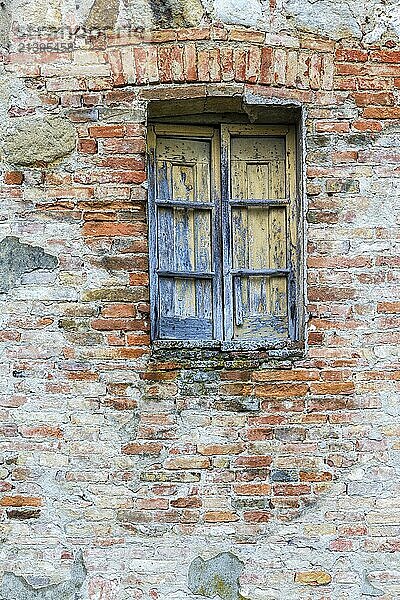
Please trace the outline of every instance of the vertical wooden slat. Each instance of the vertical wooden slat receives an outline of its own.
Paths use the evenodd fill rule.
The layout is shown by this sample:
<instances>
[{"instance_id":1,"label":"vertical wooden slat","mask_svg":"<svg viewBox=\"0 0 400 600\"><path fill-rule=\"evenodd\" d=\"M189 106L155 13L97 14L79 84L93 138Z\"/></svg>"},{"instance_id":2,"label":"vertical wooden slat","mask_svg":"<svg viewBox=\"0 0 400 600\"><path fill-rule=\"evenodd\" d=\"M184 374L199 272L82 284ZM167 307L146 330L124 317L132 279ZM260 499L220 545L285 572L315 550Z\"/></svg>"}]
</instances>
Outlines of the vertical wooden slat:
<instances>
[{"instance_id":1,"label":"vertical wooden slat","mask_svg":"<svg viewBox=\"0 0 400 600\"><path fill-rule=\"evenodd\" d=\"M221 125L221 223L222 243L223 259L222 257L223 271L224 301L224 338L231 341L234 332L233 325L234 314L233 305L233 285L231 272L232 268L232 245L231 222L231 211L229 203L231 198L231 159L230 132L228 126Z\"/></svg>"},{"instance_id":2,"label":"vertical wooden slat","mask_svg":"<svg viewBox=\"0 0 400 600\"><path fill-rule=\"evenodd\" d=\"M214 129L211 145L211 195L210 199L214 204L212 227L212 242L213 248L212 259L215 275L213 281L213 300L214 322L214 337L218 340L223 340L226 334L224 330L224 324L223 303L224 299L223 280L223 227L222 223L223 215L223 182L221 178L222 168L221 137L218 130Z\"/></svg>"},{"instance_id":3,"label":"vertical wooden slat","mask_svg":"<svg viewBox=\"0 0 400 600\"><path fill-rule=\"evenodd\" d=\"M291 339L300 340L304 332L304 313L303 304L300 300L303 296L301 287L303 278L303 270L302 259L304 252L300 245L303 243L303 237L298 234L303 230L301 197L299 193L297 178L296 149L296 132L293 126L289 131L287 136L286 155L286 169L287 173L286 190L287 195L290 199L288 221L289 219L289 238L290 242L287 251L287 258L290 269L288 284L289 332Z\"/></svg>"}]
</instances>

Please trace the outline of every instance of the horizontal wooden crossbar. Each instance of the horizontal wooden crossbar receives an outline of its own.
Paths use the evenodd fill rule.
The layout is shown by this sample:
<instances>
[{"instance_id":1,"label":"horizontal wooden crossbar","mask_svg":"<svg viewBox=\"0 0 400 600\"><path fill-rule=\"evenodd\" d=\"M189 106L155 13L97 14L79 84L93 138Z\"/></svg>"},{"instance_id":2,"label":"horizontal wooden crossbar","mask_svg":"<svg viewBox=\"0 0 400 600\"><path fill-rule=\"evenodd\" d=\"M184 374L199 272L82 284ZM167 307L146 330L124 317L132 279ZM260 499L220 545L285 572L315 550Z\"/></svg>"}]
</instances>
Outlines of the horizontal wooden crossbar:
<instances>
[{"instance_id":1,"label":"horizontal wooden crossbar","mask_svg":"<svg viewBox=\"0 0 400 600\"><path fill-rule=\"evenodd\" d=\"M181 278L206 279L211 279L215 276L214 272L185 271L184 270L180 271L160 270L156 270L159 277Z\"/></svg>"},{"instance_id":2,"label":"horizontal wooden crossbar","mask_svg":"<svg viewBox=\"0 0 400 600\"><path fill-rule=\"evenodd\" d=\"M236 277L245 276L282 276L286 275L290 273L290 269L259 269L255 270L249 269L235 269L230 271L231 275Z\"/></svg>"},{"instance_id":3,"label":"horizontal wooden crossbar","mask_svg":"<svg viewBox=\"0 0 400 600\"><path fill-rule=\"evenodd\" d=\"M201 203L203 202L193 202L182 200L169 200L165 201L161 200L157 200L156 204L158 208L177 208L192 209L209 210L214 208L214 204L208 202Z\"/></svg>"}]
</instances>

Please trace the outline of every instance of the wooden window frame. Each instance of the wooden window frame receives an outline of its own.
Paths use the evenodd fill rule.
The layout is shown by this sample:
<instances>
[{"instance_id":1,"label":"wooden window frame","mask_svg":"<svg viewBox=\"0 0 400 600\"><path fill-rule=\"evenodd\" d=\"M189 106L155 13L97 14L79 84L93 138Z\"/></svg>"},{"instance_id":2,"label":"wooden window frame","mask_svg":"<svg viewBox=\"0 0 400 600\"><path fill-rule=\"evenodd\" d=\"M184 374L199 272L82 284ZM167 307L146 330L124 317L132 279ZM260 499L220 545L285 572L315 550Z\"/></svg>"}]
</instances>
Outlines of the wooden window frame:
<instances>
[{"instance_id":1,"label":"wooden window frame","mask_svg":"<svg viewBox=\"0 0 400 600\"><path fill-rule=\"evenodd\" d=\"M296 126L292 125L254 125L232 124L217 126L177 124L173 125L155 124L148 127L148 172L149 178L148 203L151 338L152 342L160 346L177 347L219 347L223 350L262 348L271 349L276 347L301 348L304 344L304 270L303 263L304 251L303 206L301 193ZM286 205L288 210L287 251L288 295L288 322L289 338L282 343L255 337L250 340L233 339L234 299L231 248L231 213L233 202L230 196L230 144L231 136L264 137L285 136L286 150L286 198L277 200L266 200L264 204ZM159 339L159 287L158 252L156 180L156 141L158 136L208 139L211 143L211 192L213 201L212 236L214 271L210 276L213 280L213 340L189 339ZM195 277L201 274L189 273Z\"/></svg>"}]
</instances>

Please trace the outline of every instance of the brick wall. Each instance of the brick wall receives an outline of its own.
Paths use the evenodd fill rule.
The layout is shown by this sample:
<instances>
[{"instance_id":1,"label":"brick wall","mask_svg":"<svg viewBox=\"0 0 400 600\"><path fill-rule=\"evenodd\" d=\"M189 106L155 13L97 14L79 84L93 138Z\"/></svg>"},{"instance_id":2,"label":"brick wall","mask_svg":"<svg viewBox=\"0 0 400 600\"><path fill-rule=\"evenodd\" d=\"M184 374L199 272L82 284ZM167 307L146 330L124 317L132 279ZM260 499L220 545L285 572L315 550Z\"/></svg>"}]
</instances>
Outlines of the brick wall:
<instances>
[{"instance_id":1,"label":"brick wall","mask_svg":"<svg viewBox=\"0 0 400 600\"><path fill-rule=\"evenodd\" d=\"M208 558L226 550L240 557L245 566L241 581L242 593L253 600L273 598L353 599L380 593L387 600L400 597L400 579L396 554L400 547L398 452L400 448L397 401L399 386L399 123L400 52L391 46L362 48L353 40L349 47L319 37L279 35L219 27L86 36L75 50L34 52L16 38L14 51L2 56L4 71L22 77L29 95L10 98L7 108L10 124L62 111L78 133L75 152L50 164L31 164L22 168L3 161L1 193L1 236L15 236L59 259L57 270L33 270L22 275L1 298L1 346L0 505L3 563L17 574L34 576L34 586L65 578L77 548L82 548L88 574L84 592L90 600L150 599L179 600L195 597L187 587L187 568L196 556ZM145 147L147 104L148 100L258 95L260 102L290 100L304 107L306 137L308 346L305 354L295 357L276 352L152 351L149 343Z\"/></svg>"}]
</instances>

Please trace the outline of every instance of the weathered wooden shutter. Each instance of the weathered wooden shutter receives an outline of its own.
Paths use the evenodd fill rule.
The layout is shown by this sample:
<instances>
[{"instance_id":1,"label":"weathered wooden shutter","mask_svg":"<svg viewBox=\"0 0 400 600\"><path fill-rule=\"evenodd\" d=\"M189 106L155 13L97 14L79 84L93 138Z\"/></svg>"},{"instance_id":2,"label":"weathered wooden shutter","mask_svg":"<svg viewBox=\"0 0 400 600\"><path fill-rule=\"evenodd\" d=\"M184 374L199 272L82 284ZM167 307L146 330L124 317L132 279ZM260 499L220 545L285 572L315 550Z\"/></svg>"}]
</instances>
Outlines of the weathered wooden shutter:
<instances>
[{"instance_id":1,"label":"weathered wooden shutter","mask_svg":"<svg viewBox=\"0 0 400 600\"><path fill-rule=\"evenodd\" d=\"M295 268L297 247L296 218L296 195L294 155L294 137L291 128L252 126L224 126L223 131L223 161L222 168L226 173L224 184L224 265L225 287L225 320L226 338L235 340L264 340L268 343L295 338L296 305Z\"/></svg>"},{"instance_id":2,"label":"weathered wooden shutter","mask_svg":"<svg viewBox=\"0 0 400 600\"><path fill-rule=\"evenodd\" d=\"M217 201L216 186L219 187L219 151L218 132L212 128L199 127L155 126L148 138L151 152L149 205L150 226L152 307L153 339L191 339L206 340L221 338L222 319L221 312L221 282L219 261L220 251L218 236L214 235L219 211Z\"/></svg>"}]
</instances>

